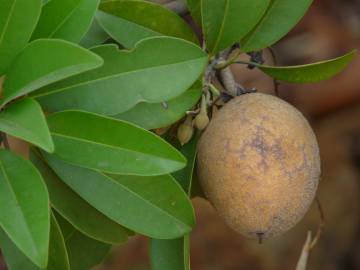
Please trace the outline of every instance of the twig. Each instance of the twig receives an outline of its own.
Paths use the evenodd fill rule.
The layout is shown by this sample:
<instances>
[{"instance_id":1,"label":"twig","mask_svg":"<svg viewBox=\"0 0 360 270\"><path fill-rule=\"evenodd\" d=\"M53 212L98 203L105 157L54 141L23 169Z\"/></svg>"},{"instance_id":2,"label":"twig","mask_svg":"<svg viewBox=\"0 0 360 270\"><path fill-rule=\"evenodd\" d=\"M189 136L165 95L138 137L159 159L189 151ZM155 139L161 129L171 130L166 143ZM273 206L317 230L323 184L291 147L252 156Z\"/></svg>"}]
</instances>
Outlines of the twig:
<instances>
[{"instance_id":1,"label":"twig","mask_svg":"<svg viewBox=\"0 0 360 270\"><path fill-rule=\"evenodd\" d=\"M1 132L2 141L5 149L10 149L10 145L9 145L7 137L5 133L3 132Z\"/></svg>"},{"instance_id":2,"label":"twig","mask_svg":"<svg viewBox=\"0 0 360 270\"><path fill-rule=\"evenodd\" d=\"M233 96L237 96L237 84L235 80L234 76L229 66L220 70L220 74L221 80L226 90L226 92Z\"/></svg>"},{"instance_id":3,"label":"twig","mask_svg":"<svg viewBox=\"0 0 360 270\"><path fill-rule=\"evenodd\" d=\"M195 115L199 114L200 110L199 108L194 110L188 111L186 111L186 114L189 115Z\"/></svg>"},{"instance_id":4,"label":"twig","mask_svg":"<svg viewBox=\"0 0 360 270\"><path fill-rule=\"evenodd\" d=\"M232 51L236 49L237 48L233 47L232 48L222 51L219 56L219 59L215 67L219 69L219 73L221 81L227 93L234 97L237 96L237 84L235 80L234 76L229 66L230 65L225 65L230 62L229 61L228 59L231 55Z\"/></svg>"},{"instance_id":5,"label":"twig","mask_svg":"<svg viewBox=\"0 0 360 270\"><path fill-rule=\"evenodd\" d=\"M254 62L244 61L238 60L236 61L235 61L231 64L237 64L248 65L246 66L250 65L254 65L256 66L260 65Z\"/></svg>"},{"instance_id":6,"label":"twig","mask_svg":"<svg viewBox=\"0 0 360 270\"><path fill-rule=\"evenodd\" d=\"M237 61L227 62L225 66L233 64L239 64L246 65L254 67L257 67L261 64L251 61L247 61L235 60ZM274 79L273 78L273 83L275 95L279 97L280 96L279 89L280 83L278 80ZM272 57L273 63L275 65L277 65L277 61L276 56L274 51L270 46L268 49ZM222 67L221 65L220 68Z\"/></svg>"},{"instance_id":7,"label":"twig","mask_svg":"<svg viewBox=\"0 0 360 270\"><path fill-rule=\"evenodd\" d=\"M188 10L184 0L179 0L167 1L167 3L163 3L165 2L161 0L149 0L152 2L156 3L161 4L165 7L171 10L179 15L184 15L188 13Z\"/></svg>"},{"instance_id":8,"label":"twig","mask_svg":"<svg viewBox=\"0 0 360 270\"><path fill-rule=\"evenodd\" d=\"M307 235L307 238L302 250L302 252L299 259L297 263L296 270L306 270L308 259L310 252L311 249L310 248L312 236L311 235L311 231L309 231Z\"/></svg>"},{"instance_id":9,"label":"twig","mask_svg":"<svg viewBox=\"0 0 360 270\"><path fill-rule=\"evenodd\" d=\"M273 63L273 65L277 65L278 63L275 51L272 47L269 47L267 48L271 55Z\"/></svg>"},{"instance_id":10,"label":"twig","mask_svg":"<svg viewBox=\"0 0 360 270\"><path fill-rule=\"evenodd\" d=\"M215 68L218 69L223 69L227 67L228 67L234 63L236 63L238 58L241 53L241 51L239 50L227 60L223 62L218 64Z\"/></svg>"},{"instance_id":11,"label":"twig","mask_svg":"<svg viewBox=\"0 0 360 270\"><path fill-rule=\"evenodd\" d=\"M213 59L208 65L205 71L203 78L203 84L204 88L206 88L210 87L211 81L215 74L215 72L214 68L217 64L218 59ZM202 89L205 90L207 89Z\"/></svg>"},{"instance_id":12,"label":"twig","mask_svg":"<svg viewBox=\"0 0 360 270\"><path fill-rule=\"evenodd\" d=\"M274 65L276 66L277 64L277 59L276 54L273 48L272 47L268 47L268 51L270 52L272 58L273 64ZM279 85L280 85L279 81L273 78L274 91L277 97L280 97L279 90Z\"/></svg>"},{"instance_id":13,"label":"twig","mask_svg":"<svg viewBox=\"0 0 360 270\"><path fill-rule=\"evenodd\" d=\"M309 230L307 237L307 239L303 247L303 249L297 264L296 269L297 270L306 270L307 262L308 262L308 258L312 249L315 247L319 240L323 231L323 229L325 225L325 217L321 203L317 196L315 200L319 211L320 217L320 223L319 223L317 232L314 238L313 239L311 233Z\"/></svg>"},{"instance_id":14,"label":"twig","mask_svg":"<svg viewBox=\"0 0 360 270\"><path fill-rule=\"evenodd\" d=\"M318 197L317 196L315 200L319 211L320 217L320 223L319 223L317 232L312 242L311 241L310 249L313 249L316 245L318 242L320 238L322 233L325 226L325 217L323 209L320 201Z\"/></svg>"},{"instance_id":15,"label":"twig","mask_svg":"<svg viewBox=\"0 0 360 270\"><path fill-rule=\"evenodd\" d=\"M263 57L263 51L261 50L259 51L254 51L246 54L250 56L250 62L253 62L261 65L264 64L265 61ZM252 64L248 66L249 69L253 69L257 66Z\"/></svg>"},{"instance_id":16,"label":"twig","mask_svg":"<svg viewBox=\"0 0 360 270\"><path fill-rule=\"evenodd\" d=\"M188 9L184 1L178 0L177 0L165 4L165 8L166 7L179 15L184 15L188 13Z\"/></svg>"}]
</instances>

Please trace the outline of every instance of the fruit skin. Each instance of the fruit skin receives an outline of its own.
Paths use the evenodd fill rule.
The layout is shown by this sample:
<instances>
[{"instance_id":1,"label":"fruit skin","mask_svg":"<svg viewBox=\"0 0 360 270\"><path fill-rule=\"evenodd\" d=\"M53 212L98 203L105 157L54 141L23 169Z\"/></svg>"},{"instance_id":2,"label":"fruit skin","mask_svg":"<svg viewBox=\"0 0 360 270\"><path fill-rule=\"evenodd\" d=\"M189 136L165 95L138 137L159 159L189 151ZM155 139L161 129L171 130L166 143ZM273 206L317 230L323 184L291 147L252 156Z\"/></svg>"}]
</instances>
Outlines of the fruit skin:
<instances>
[{"instance_id":1,"label":"fruit skin","mask_svg":"<svg viewBox=\"0 0 360 270\"><path fill-rule=\"evenodd\" d=\"M290 229L304 216L314 199L320 176L320 159L318 145L314 134L308 122L299 111L289 104L282 100L273 96L257 93L253 93L236 97L224 106L212 120L199 141L197 171L200 183L207 197L228 225L236 231L250 237L266 238L278 235Z\"/></svg>"}]
</instances>

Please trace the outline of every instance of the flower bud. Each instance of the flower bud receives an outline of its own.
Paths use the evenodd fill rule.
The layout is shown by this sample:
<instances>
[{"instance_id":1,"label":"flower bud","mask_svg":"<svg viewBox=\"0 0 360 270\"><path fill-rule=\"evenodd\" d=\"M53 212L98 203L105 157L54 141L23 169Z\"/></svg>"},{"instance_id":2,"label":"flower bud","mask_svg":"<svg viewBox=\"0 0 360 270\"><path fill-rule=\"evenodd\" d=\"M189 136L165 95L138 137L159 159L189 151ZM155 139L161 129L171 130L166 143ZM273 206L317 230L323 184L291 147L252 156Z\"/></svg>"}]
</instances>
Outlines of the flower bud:
<instances>
[{"instance_id":1,"label":"flower bud","mask_svg":"<svg viewBox=\"0 0 360 270\"><path fill-rule=\"evenodd\" d=\"M200 112L196 117L195 120L195 127L199 130L204 130L207 126L209 123L209 118L207 114L207 101L205 95L203 95L202 98Z\"/></svg>"},{"instance_id":2,"label":"flower bud","mask_svg":"<svg viewBox=\"0 0 360 270\"><path fill-rule=\"evenodd\" d=\"M209 121L210 121L208 116L207 113L204 113L202 112L198 114L195 119L195 127L199 130L204 130L206 128L209 123Z\"/></svg>"},{"instance_id":3,"label":"flower bud","mask_svg":"<svg viewBox=\"0 0 360 270\"><path fill-rule=\"evenodd\" d=\"M190 116L188 116L183 124L182 124L178 127L177 136L178 140L180 141L181 145L183 145L189 142L193 136L194 130L192 124L192 117Z\"/></svg>"}]
</instances>

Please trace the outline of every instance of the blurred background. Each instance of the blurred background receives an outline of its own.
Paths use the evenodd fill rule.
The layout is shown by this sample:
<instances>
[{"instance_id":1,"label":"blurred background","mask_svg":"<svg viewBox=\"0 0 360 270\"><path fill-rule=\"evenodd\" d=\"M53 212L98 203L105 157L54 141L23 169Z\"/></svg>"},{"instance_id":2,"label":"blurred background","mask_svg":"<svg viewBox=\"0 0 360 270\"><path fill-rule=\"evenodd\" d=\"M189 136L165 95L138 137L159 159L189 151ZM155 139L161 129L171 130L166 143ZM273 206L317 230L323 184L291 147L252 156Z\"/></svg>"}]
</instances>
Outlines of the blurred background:
<instances>
[{"instance_id":1,"label":"blurred background","mask_svg":"<svg viewBox=\"0 0 360 270\"><path fill-rule=\"evenodd\" d=\"M279 89L280 97L295 105L309 120L317 135L321 150L322 164L322 177L318 193L325 215L326 223L322 237L312 252L309 261L308 270L353 270L360 269L360 226L359 222L360 180L360 55L359 55L343 73L329 81L315 84L300 85L280 84ZM200 198L194 198L193 202L197 218L197 225L191 235L191 270L294 270L308 231L316 232L320 220L318 208L315 203L301 223L283 236L266 240L261 246L254 240L247 239L228 228L219 217L208 202ZM360 48L360 0L315 0L313 5L305 17L291 33L274 47L278 65L293 65L313 62L339 56L355 48ZM135 236L126 245L114 248L104 263L93 270L149 270L148 241L145 237ZM274 93L273 81L258 71L235 65L233 69L238 81L248 88L256 87L259 92ZM264 53L268 64L272 64L272 59L268 51ZM0 259L0 270L5 268Z\"/></svg>"},{"instance_id":2,"label":"blurred background","mask_svg":"<svg viewBox=\"0 0 360 270\"><path fill-rule=\"evenodd\" d=\"M322 177L318 194L324 209L326 224L321 239L310 255L308 270L351 270L360 269L360 228L359 224L360 178L360 56L359 54L349 67L343 73L329 81L315 84L300 85L280 84L280 96L296 106L311 122L319 141L322 160ZM191 270L285 270L295 269L308 230L315 232L320 221L319 212L315 203L302 222L289 232L280 237L267 240L260 246L255 240L249 240L235 233L225 225L207 201L196 197L193 201L197 217L197 225L191 236ZM339 56L355 48L360 48L360 0L315 0L313 5L305 17L291 33L274 47L277 59L279 65L293 65L313 62ZM133 237L126 246L115 248L105 263L95 270L145 270L150 269L148 254L148 240L144 237ZM273 84L271 79L255 70L249 70L241 65L233 68L237 78L247 88L256 87L260 92L273 93ZM272 60L268 52L266 55L267 63L271 64Z\"/></svg>"}]
</instances>

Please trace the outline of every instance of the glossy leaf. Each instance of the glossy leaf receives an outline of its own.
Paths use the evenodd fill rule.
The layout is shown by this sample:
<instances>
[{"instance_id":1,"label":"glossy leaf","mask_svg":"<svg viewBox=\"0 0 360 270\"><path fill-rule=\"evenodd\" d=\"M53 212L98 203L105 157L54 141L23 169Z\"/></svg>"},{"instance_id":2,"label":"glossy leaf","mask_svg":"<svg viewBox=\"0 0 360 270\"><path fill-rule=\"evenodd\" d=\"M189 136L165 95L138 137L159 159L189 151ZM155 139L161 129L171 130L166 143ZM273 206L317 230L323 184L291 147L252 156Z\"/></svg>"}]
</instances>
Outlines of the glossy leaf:
<instances>
[{"instance_id":1,"label":"glossy leaf","mask_svg":"<svg viewBox=\"0 0 360 270\"><path fill-rule=\"evenodd\" d=\"M256 1L252 0L201 0L202 24L206 45L209 52L214 55L218 52L231 46L242 39L247 34L248 34L259 21L264 14L271 1L269 0Z\"/></svg>"},{"instance_id":2,"label":"glossy leaf","mask_svg":"<svg viewBox=\"0 0 360 270\"><path fill-rule=\"evenodd\" d=\"M356 52L357 51L353 51L345 55L334 59L311 64L306 65L283 67L276 67L261 65L257 67L270 76L278 80L294 83L310 83L317 82L328 79L334 76L343 70L355 56Z\"/></svg>"},{"instance_id":3,"label":"glossy leaf","mask_svg":"<svg viewBox=\"0 0 360 270\"><path fill-rule=\"evenodd\" d=\"M64 239L59 226L53 214L51 217L50 237L49 254L49 261L46 270L70 270L69 262L64 240ZM0 228L0 243L5 259L7 266L9 270L40 270L40 268L33 264L14 244Z\"/></svg>"},{"instance_id":4,"label":"glossy leaf","mask_svg":"<svg viewBox=\"0 0 360 270\"><path fill-rule=\"evenodd\" d=\"M187 164L185 168L174 173L173 174L174 178L177 180L184 190L189 197L191 194L192 183L192 179L194 171L197 152L197 144L199 139L199 135L195 135L191 141L183 146L182 145L181 152L185 157L187 160Z\"/></svg>"},{"instance_id":5,"label":"glossy leaf","mask_svg":"<svg viewBox=\"0 0 360 270\"><path fill-rule=\"evenodd\" d=\"M41 9L41 0L0 0L0 75L2 75L6 69L15 58L18 53L25 47L29 40L38 20Z\"/></svg>"},{"instance_id":6,"label":"glossy leaf","mask_svg":"<svg viewBox=\"0 0 360 270\"><path fill-rule=\"evenodd\" d=\"M49 255L49 261L48 265L47 270L70 270L70 268L68 256L63 235L59 225L53 213L51 216L50 238Z\"/></svg>"},{"instance_id":7,"label":"glossy leaf","mask_svg":"<svg viewBox=\"0 0 360 270\"><path fill-rule=\"evenodd\" d=\"M24 140L29 142L49 152L54 152L54 147L52 139L44 116L42 110L40 106L35 100L31 99L23 99L12 104L11 104L0 113L0 131L1 131Z\"/></svg>"},{"instance_id":8,"label":"glossy leaf","mask_svg":"<svg viewBox=\"0 0 360 270\"><path fill-rule=\"evenodd\" d=\"M89 28L100 1L98 0L51 0L43 6L40 18L37 26L33 34L32 39L47 38L56 38L65 40L76 43L80 41Z\"/></svg>"},{"instance_id":9,"label":"glossy leaf","mask_svg":"<svg viewBox=\"0 0 360 270\"><path fill-rule=\"evenodd\" d=\"M31 160L41 173L44 179L48 189L52 207L62 216L78 230L84 234L99 241L111 244L118 244L126 241L128 230L108 218L89 204L78 195L63 182L58 177L52 169L48 167L46 163L42 159L39 153L33 149L31 152Z\"/></svg>"},{"instance_id":10,"label":"glossy leaf","mask_svg":"<svg viewBox=\"0 0 360 270\"><path fill-rule=\"evenodd\" d=\"M186 196L181 188L171 176L167 175L151 177L107 175L97 171L79 167L73 166L60 160L51 155L46 154L45 156L49 164L65 183L93 206L113 220L136 232L156 238L164 239L175 238L179 237L189 232L194 224L194 215L190 200Z\"/></svg>"},{"instance_id":11,"label":"glossy leaf","mask_svg":"<svg viewBox=\"0 0 360 270\"><path fill-rule=\"evenodd\" d=\"M71 270L86 270L90 269L94 266L100 264L108 254L111 248L111 245L103 243L87 237L76 230L71 236L71 237L67 239L66 243L68 251Z\"/></svg>"},{"instance_id":12,"label":"glossy leaf","mask_svg":"<svg viewBox=\"0 0 360 270\"><path fill-rule=\"evenodd\" d=\"M0 241L1 251L6 263L7 269L10 270L38 270L39 268L32 263L16 246L9 238L4 231L0 228Z\"/></svg>"},{"instance_id":13,"label":"glossy leaf","mask_svg":"<svg viewBox=\"0 0 360 270\"><path fill-rule=\"evenodd\" d=\"M109 40L109 35L105 32L99 24L96 19L94 19L89 29L80 42L80 45L84 47L89 48L99 45L103 44L108 38Z\"/></svg>"},{"instance_id":14,"label":"glossy leaf","mask_svg":"<svg viewBox=\"0 0 360 270\"><path fill-rule=\"evenodd\" d=\"M270 46L275 43L283 37L297 24L307 11L313 1L309 0L294 1L292 0L271 0L270 6L268 8L266 13L257 25L241 42L241 49L245 52L260 50Z\"/></svg>"},{"instance_id":15,"label":"glossy leaf","mask_svg":"<svg viewBox=\"0 0 360 270\"><path fill-rule=\"evenodd\" d=\"M57 219L64 235L65 240L65 244L67 249L70 265L70 270L89 270L94 266L100 263L109 252L111 245L99 242L86 236L82 234L73 227L63 219L57 215Z\"/></svg>"},{"instance_id":16,"label":"glossy leaf","mask_svg":"<svg viewBox=\"0 0 360 270\"><path fill-rule=\"evenodd\" d=\"M206 195L205 195L200 183L197 175L196 170L195 170L192 177L192 185L190 197L193 198L197 197L202 198L206 200L207 200ZM197 160L196 162L195 160L195 168L196 166Z\"/></svg>"},{"instance_id":17,"label":"glossy leaf","mask_svg":"<svg viewBox=\"0 0 360 270\"><path fill-rule=\"evenodd\" d=\"M99 170L110 173L121 174L152 175L159 175L164 174L178 170L185 166L186 161L182 155L174 148L169 144L157 136L150 132L142 129L127 122L80 111L67 111L58 113L49 116L48 121L55 145L55 155L66 161L80 166Z\"/></svg>"},{"instance_id":18,"label":"glossy leaf","mask_svg":"<svg viewBox=\"0 0 360 270\"><path fill-rule=\"evenodd\" d=\"M19 55L8 70L3 89L3 93L4 99L3 104L8 102L13 99L26 94L48 84L65 78L100 66L103 62L100 57L78 46L65 41L44 39L34 41L27 46Z\"/></svg>"},{"instance_id":19,"label":"glossy leaf","mask_svg":"<svg viewBox=\"0 0 360 270\"><path fill-rule=\"evenodd\" d=\"M92 50L104 59L105 63L103 67L71 78L45 88L39 91L34 95L48 111L57 111L69 109L79 109L107 115L115 115L127 111L141 102L157 103L177 97L188 89L198 78L204 70L207 60L207 55L198 47L186 41L168 37L156 37L141 41L133 51L119 51L115 45L106 45L97 47Z\"/></svg>"},{"instance_id":20,"label":"glossy leaf","mask_svg":"<svg viewBox=\"0 0 360 270\"><path fill-rule=\"evenodd\" d=\"M0 225L9 237L24 254L33 262L38 266L43 268L47 265L49 240L50 215L49 208L49 200L46 188L40 174L36 169L29 161L22 158L7 150L0 150Z\"/></svg>"},{"instance_id":21,"label":"glossy leaf","mask_svg":"<svg viewBox=\"0 0 360 270\"><path fill-rule=\"evenodd\" d=\"M186 235L181 238L170 240L151 239L150 248L150 253L152 270L165 270L169 269L178 270L190 270L190 250L189 235ZM174 178L178 181L186 193L190 198L192 187L192 179L195 165L197 144L199 137L195 136L192 140L181 148L181 151L188 160L187 166L183 169L173 174Z\"/></svg>"},{"instance_id":22,"label":"glossy leaf","mask_svg":"<svg viewBox=\"0 0 360 270\"><path fill-rule=\"evenodd\" d=\"M201 26L202 22L201 15L201 0L186 0L186 3L189 10L193 18L196 22L197 23Z\"/></svg>"},{"instance_id":23,"label":"glossy leaf","mask_svg":"<svg viewBox=\"0 0 360 270\"><path fill-rule=\"evenodd\" d=\"M169 125L174 123L183 117L186 113L186 111L190 110L197 103L201 96L201 86L196 86L190 89L180 96L169 101L164 104L160 103L140 103L133 108L128 111L117 115L113 117L130 122L131 122L146 129L152 129L165 127Z\"/></svg>"},{"instance_id":24,"label":"glossy leaf","mask_svg":"<svg viewBox=\"0 0 360 270\"><path fill-rule=\"evenodd\" d=\"M167 269L176 270L190 270L189 241L189 237L188 235L181 238L172 240L165 240L151 239L150 245L151 269L154 270L169 270Z\"/></svg>"},{"instance_id":25,"label":"glossy leaf","mask_svg":"<svg viewBox=\"0 0 360 270\"><path fill-rule=\"evenodd\" d=\"M96 15L97 20L107 33L125 47L128 48L133 48L137 42L145 38L160 36L171 36L181 38L193 42L198 43L195 34L189 25L180 17L175 13L158 4L144 1L136 1L122 0L120 1L110 1L104 2L100 5L100 9Z\"/></svg>"}]
</instances>

